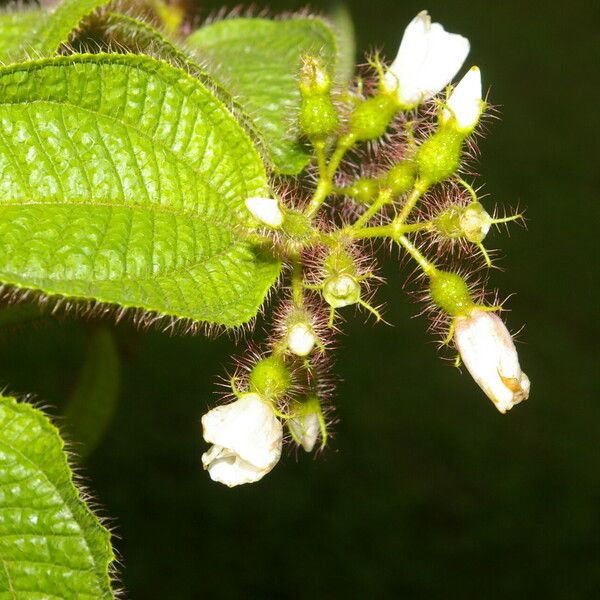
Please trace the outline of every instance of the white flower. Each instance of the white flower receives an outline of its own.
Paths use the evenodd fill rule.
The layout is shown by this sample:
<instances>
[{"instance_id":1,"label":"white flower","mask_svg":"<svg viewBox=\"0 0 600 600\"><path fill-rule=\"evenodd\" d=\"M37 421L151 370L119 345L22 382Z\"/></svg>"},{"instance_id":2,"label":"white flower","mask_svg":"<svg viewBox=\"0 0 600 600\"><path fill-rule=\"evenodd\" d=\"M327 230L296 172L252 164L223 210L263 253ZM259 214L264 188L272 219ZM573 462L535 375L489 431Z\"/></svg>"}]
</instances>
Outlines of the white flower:
<instances>
[{"instance_id":1,"label":"white flower","mask_svg":"<svg viewBox=\"0 0 600 600\"><path fill-rule=\"evenodd\" d=\"M413 107L442 90L453 78L461 67L469 52L470 46L469 41L463 36L446 32L440 23L431 23L431 19L426 11L421 11L406 28L396 57L385 76L383 84L388 91L396 91L400 104L407 109Z\"/></svg>"},{"instance_id":2,"label":"white flower","mask_svg":"<svg viewBox=\"0 0 600 600\"><path fill-rule=\"evenodd\" d=\"M478 67L473 66L465 75L452 91L446 103L447 107L443 110L442 121L449 121L453 115L456 120L458 128L463 131L471 131L478 122L483 109L482 94L481 73Z\"/></svg>"},{"instance_id":3,"label":"white flower","mask_svg":"<svg viewBox=\"0 0 600 600\"><path fill-rule=\"evenodd\" d=\"M320 432L320 426L318 414L315 412L308 412L297 417L294 417L288 420L288 425L295 441L301 445L306 452L312 452Z\"/></svg>"},{"instance_id":4,"label":"white flower","mask_svg":"<svg viewBox=\"0 0 600 600\"><path fill-rule=\"evenodd\" d=\"M456 317L454 340L463 362L475 381L503 414L515 405L529 397L530 382L526 374L521 371L517 353L511 336L502 320L495 313L474 308L468 317Z\"/></svg>"},{"instance_id":5,"label":"white flower","mask_svg":"<svg viewBox=\"0 0 600 600\"><path fill-rule=\"evenodd\" d=\"M297 322L290 326L287 333L287 343L290 351L298 356L305 357L313 350L316 342L316 338L311 328L307 323L301 322Z\"/></svg>"},{"instance_id":6,"label":"white flower","mask_svg":"<svg viewBox=\"0 0 600 600\"><path fill-rule=\"evenodd\" d=\"M281 456L283 430L280 422L275 415L272 406L255 393L246 393L233 403L214 408L202 417L203 435L205 440L214 445L202 457L203 467L208 470L211 479L231 487L242 484L258 481L274 467Z\"/></svg>"},{"instance_id":7,"label":"white flower","mask_svg":"<svg viewBox=\"0 0 600 600\"><path fill-rule=\"evenodd\" d=\"M250 213L260 222L270 227L277 228L281 226L284 219L284 215L277 199L256 197L251 197L246 199L245 204Z\"/></svg>"}]
</instances>

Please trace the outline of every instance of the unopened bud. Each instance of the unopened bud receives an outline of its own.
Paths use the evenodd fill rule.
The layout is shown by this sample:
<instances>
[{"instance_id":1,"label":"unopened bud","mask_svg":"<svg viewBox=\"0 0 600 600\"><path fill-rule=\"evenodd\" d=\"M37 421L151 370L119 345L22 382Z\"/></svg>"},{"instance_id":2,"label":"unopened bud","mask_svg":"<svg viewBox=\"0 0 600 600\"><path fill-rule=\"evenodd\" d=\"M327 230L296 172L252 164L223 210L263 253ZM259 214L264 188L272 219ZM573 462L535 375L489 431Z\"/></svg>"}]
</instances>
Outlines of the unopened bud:
<instances>
[{"instance_id":1,"label":"unopened bud","mask_svg":"<svg viewBox=\"0 0 600 600\"><path fill-rule=\"evenodd\" d=\"M331 97L331 78L321 61L313 57L307 57L304 61L300 75L299 85L301 94L301 104L299 118L300 126L304 134L313 142L323 141L337 131L339 124L338 116Z\"/></svg>"},{"instance_id":2,"label":"unopened bud","mask_svg":"<svg viewBox=\"0 0 600 600\"><path fill-rule=\"evenodd\" d=\"M307 453L312 451L321 432L321 423L322 417L319 399L315 396L308 399L305 403L299 404L296 415L287 422L292 437L297 444L302 446Z\"/></svg>"},{"instance_id":3,"label":"unopened bud","mask_svg":"<svg viewBox=\"0 0 600 600\"><path fill-rule=\"evenodd\" d=\"M276 399L282 396L291 387L291 376L289 370L281 358L275 356L271 356L261 360L252 368L249 381L251 391L257 393L267 400Z\"/></svg>"},{"instance_id":4,"label":"unopened bud","mask_svg":"<svg viewBox=\"0 0 600 600\"><path fill-rule=\"evenodd\" d=\"M355 181L345 192L348 196L352 197L357 203L370 205L380 191L380 184L378 180L374 178L363 177Z\"/></svg>"},{"instance_id":5,"label":"unopened bud","mask_svg":"<svg viewBox=\"0 0 600 600\"><path fill-rule=\"evenodd\" d=\"M349 120L350 128L350 132L357 141L366 141L376 139L384 135L392 120L399 109L397 99L392 94L381 93L364 101L356 107Z\"/></svg>"},{"instance_id":6,"label":"unopened bud","mask_svg":"<svg viewBox=\"0 0 600 600\"><path fill-rule=\"evenodd\" d=\"M312 328L308 322L299 321L289 325L287 332L287 344L290 351L297 356L304 357L311 353L316 343L316 337Z\"/></svg>"},{"instance_id":7,"label":"unopened bud","mask_svg":"<svg viewBox=\"0 0 600 600\"><path fill-rule=\"evenodd\" d=\"M455 273L440 271L435 271L430 280L430 291L433 302L439 307L451 316L462 316L468 314L474 308L474 303L466 283L462 277Z\"/></svg>"},{"instance_id":8,"label":"unopened bud","mask_svg":"<svg viewBox=\"0 0 600 600\"><path fill-rule=\"evenodd\" d=\"M460 164L462 147L464 136L454 128L442 126L418 148L416 155L416 161L420 180L427 186L434 185L451 177L457 170Z\"/></svg>"},{"instance_id":9,"label":"unopened bud","mask_svg":"<svg viewBox=\"0 0 600 600\"><path fill-rule=\"evenodd\" d=\"M413 160L405 160L393 166L388 172L385 179L385 185L394 195L401 195L406 193L412 189L414 185L416 177L416 166Z\"/></svg>"},{"instance_id":10,"label":"unopened bud","mask_svg":"<svg viewBox=\"0 0 600 600\"><path fill-rule=\"evenodd\" d=\"M253 216L256 219L264 225L274 228L279 228L283 223L284 219L284 215L277 199L271 198L251 197L246 199L245 203L246 207Z\"/></svg>"}]
</instances>

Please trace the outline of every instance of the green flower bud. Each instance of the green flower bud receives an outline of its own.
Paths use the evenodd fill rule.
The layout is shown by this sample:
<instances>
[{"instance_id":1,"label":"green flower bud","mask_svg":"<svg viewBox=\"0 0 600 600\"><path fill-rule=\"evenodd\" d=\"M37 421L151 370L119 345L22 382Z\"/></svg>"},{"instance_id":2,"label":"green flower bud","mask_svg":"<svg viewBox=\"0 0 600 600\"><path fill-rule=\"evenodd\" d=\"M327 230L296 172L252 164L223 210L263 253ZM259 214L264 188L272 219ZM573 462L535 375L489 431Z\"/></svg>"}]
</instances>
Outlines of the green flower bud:
<instances>
[{"instance_id":1,"label":"green flower bud","mask_svg":"<svg viewBox=\"0 0 600 600\"><path fill-rule=\"evenodd\" d=\"M250 391L254 392L266 399L276 399L282 396L291 386L291 376L287 367L281 358L274 356L260 360L253 368L250 374Z\"/></svg>"},{"instance_id":2,"label":"green flower bud","mask_svg":"<svg viewBox=\"0 0 600 600\"><path fill-rule=\"evenodd\" d=\"M353 198L357 202L361 204L371 204L379 192L380 188L380 182L374 178L365 178L367 177L359 179L348 188L345 193Z\"/></svg>"},{"instance_id":3,"label":"green flower bud","mask_svg":"<svg viewBox=\"0 0 600 600\"><path fill-rule=\"evenodd\" d=\"M399 109L398 102L392 95L381 93L366 100L357 106L350 117L350 133L354 136L357 141L366 141L376 139L384 135L394 116Z\"/></svg>"},{"instance_id":4,"label":"green flower bud","mask_svg":"<svg viewBox=\"0 0 600 600\"><path fill-rule=\"evenodd\" d=\"M425 185L430 186L450 178L457 170L460 164L462 145L465 135L452 127L442 126L417 149L416 160L419 176Z\"/></svg>"},{"instance_id":5,"label":"green flower bud","mask_svg":"<svg viewBox=\"0 0 600 600\"><path fill-rule=\"evenodd\" d=\"M361 292L360 284L355 277L347 274L340 274L326 280L323 287L323 296L326 302L333 308L338 308L350 305L355 304L360 300Z\"/></svg>"},{"instance_id":6,"label":"green flower bud","mask_svg":"<svg viewBox=\"0 0 600 600\"><path fill-rule=\"evenodd\" d=\"M331 86L331 78L319 59L312 57L306 57L300 75L299 85L301 94L301 102L299 120L302 132L313 142L323 141L337 131L339 126L339 121L336 109L332 101L330 92Z\"/></svg>"},{"instance_id":7,"label":"green flower bud","mask_svg":"<svg viewBox=\"0 0 600 600\"><path fill-rule=\"evenodd\" d=\"M462 212L462 207L456 206L451 206L438 214L434 219L434 223L436 231L445 237L452 239L458 238L463 235L463 230L460 223L460 219Z\"/></svg>"},{"instance_id":8,"label":"green flower bud","mask_svg":"<svg viewBox=\"0 0 600 600\"><path fill-rule=\"evenodd\" d=\"M387 174L385 180L385 186L391 190L394 195L401 195L411 190L414 185L416 177L416 166L413 160L405 160L393 166Z\"/></svg>"},{"instance_id":9,"label":"green flower bud","mask_svg":"<svg viewBox=\"0 0 600 600\"><path fill-rule=\"evenodd\" d=\"M457 274L443 271L435 271L430 280L430 291L433 302L443 310L452 316L467 316L475 306L467 285L463 278Z\"/></svg>"}]
</instances>

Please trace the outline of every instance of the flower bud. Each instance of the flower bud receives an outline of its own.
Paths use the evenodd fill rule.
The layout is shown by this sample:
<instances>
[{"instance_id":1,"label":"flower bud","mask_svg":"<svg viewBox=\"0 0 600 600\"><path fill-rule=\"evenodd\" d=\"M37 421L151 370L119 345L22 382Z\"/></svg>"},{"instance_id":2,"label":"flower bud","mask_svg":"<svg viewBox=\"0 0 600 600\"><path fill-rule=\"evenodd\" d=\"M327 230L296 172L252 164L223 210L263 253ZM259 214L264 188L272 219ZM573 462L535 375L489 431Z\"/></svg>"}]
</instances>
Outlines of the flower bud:
<instances>
[{"instance_id":1,"label":"flower bud","mask_svg":"<svg viewBox=\"0 0 600 600\"><path fill-rule=\"evenodd\" d=\"M468 315L458 317L455 321L454 341L464 364L475 381L491 400L499 411L503 414L515 405L529 397L530 382L526 374L521 371L517 353L511 336L502 320L492 312L474 308Z\"/></svg>"},{"instance_id":2,"label":"flower bud","mask_svg":"<svg viewBox=\"0 0 600 600\"><path fill-rule=\"evenodd\" d=\"M346 194L351 197L357 202L361 204L371 204L379 192L380 188L380 184L378 180L374 178L363 177L355 181L350 187L345 190Z\"/></svg>"},{"instance_id":3,"label":"flower bud","mask_svg":"<svg viewBox=\"0 0 600 600\"><path fill-rule=\"evenodd\" d=\"M321 432L321 413L320 404L318 398L312 397L304 403L299 406L297 415L289 419L287 422L292 437L297 444L302 446L307 453L312 451Z\"/></svg>"},{"instance_id":4,"label":"flower bud","mask_svg":"<svg viewBox=\"0 0 600 600\"><path fill-rule=\"evenodd\" d=\"M333 308L338 308L354 304L360 301L361 292L360 283L353 276L346 274L341 274L333 277L326 280L323 287L323 296L326 302Z\"/></svg>"},{"instance_id":5,"label":"flower bud","mask_svg":"<svg viewBox=\"0 0 600 600\"><path fill-rule=\"evenodd\" d=\"M294 354L301 357L305 357L311 353L316 343L316 337L312 328L308 322L298 321L289 326L287 332L287 341L288 349Z\"/></svg>"},{"instance_id":6,"label":"flower bud","mask_svg":"<svg viewBox=\"0 0 600 600\"><path fill-rule=\"evenodd\" d=\"M331 84L331 77L320 60L314 57L306 57L301 70L299 84L301 95L301 104L299 118L301 128L304 134L313 142L322 141L336 132L339 126L338 116L330 94Z\"/></svg>"},{"instance_id":7,"label":"flower bud","mask_svg":"<svg viewBox=\"0 0 600 600\"><path fill-rule=\"evenodd\" d=\"M368 99L359 104L352 113L349 120L350 132L357 141L366 141L376 139L384 135L393 118L398 110L398 105L395 97L382 93Z\"/></svg>"},{"instance_id":8,"label":"flower bud","mask_svg":"<svg viewBox=\"0 0 600 600\"><path fill-rule=\"evenodd\" d=\"M277 199L256 197L251 197L246 199L245 203L246 207L253 216L256 219L264 225L274 228L279 228L283 223L284 219L284 215Z\"/></svg>"},{"instance_id":9,"label":"flower bud","mask_svg":"<svg viewBox=\"0 0 600 600\"><path fill-rule=\"evenodd\" d=\"M392 193L399 196L408 192L413 188L416 177L416 165L414 161L410 160L403 160L391 168L388 172L385 178L385 187L391 190Z\"/></svg>"},{"instance_id":10,"label":"flower bud","mask_svg":"<svg viewBox=\"0 0 600 600\"><path fill-rule=\"evenodd\" d=\"M433 302L443 310L452 316L461 316L469 313L472 309L474 305L472 298L467 285L463 278L457 274L449 272L436 270L430 279L430 291Z\"/></svg>"},{"instance_id":11,"label":"flower bud","mask_svg":"<svg viewBox=\"0 0 600 600\"><path fill-rule=\"evenodd\" d=\"M452 91L442 112L442 123L447 122L463 133L470 133L476 126L483 111L481 75L479 68L474 66L465 75Z\"/></svg>"},{"instance_id":12,"label":"flower bud","mask_svg":"<svg viewBox=\"0 0 600 600\"><path fill-rule=\"evenodd\" d=\"M213 444L209 450L202 455L202 463L213 481L217 481L230 487L258 481L274 467L281 455L283 431L281 423L275 415L271 404L255 393L247 393L241 395L237 401L211 410L202 417L203 436L207 442Z\"/></svg>"},{"instance_id":13,"label":"flower bud","mask_svg":"<svg viewBox=\"0 0 600 600\"><path fill-rule=\"evenodd\" d=\"M452 176L459 168L464 137L462 133L451 127L440 127L437 131L420 145L416 154L416 161L420 180L428 187L445 180Z\"/></svg>"},{"instance_id":14,"label":"flower bud","mask_svg":"<svg viewBox=\"0 0 600 600\"><path fill-rule=\"evenodd\" d=\"M385 76L381 86L389 93L393 92L403 109L410 109L442 90L454 77L462 65L470 49L469 41L461 35L449 33L438 23L431 23L431 19L426 11L421 11L406 28L396 57Z\"/></svg>"},{"instance_id":15,"label":"flower bud","mask_svg":"<svg viewBox=\"0 0 600 600\"><path fill-rule=\"evenodd\" d=\"M485 238L490 229L493 219L487 212L479 202L473 202L463 209L459 217L459 221L460 227L465 238L469 241L475 243L481 243Z\"/></svg>"},{"instance_id":16,"label":"flower bud","mask_svg":"<svg viewBox=\"0 0 600 600\"><path fill-rule=\"evenodd\" d=\"M251 391L257 393L262 397L269 400L275 400L281 397L291 387L291 376L289 371L283 360L276 356L270 356L259 361L253 368L250 374L249 382Z\"/></svg>"}]
</instances>

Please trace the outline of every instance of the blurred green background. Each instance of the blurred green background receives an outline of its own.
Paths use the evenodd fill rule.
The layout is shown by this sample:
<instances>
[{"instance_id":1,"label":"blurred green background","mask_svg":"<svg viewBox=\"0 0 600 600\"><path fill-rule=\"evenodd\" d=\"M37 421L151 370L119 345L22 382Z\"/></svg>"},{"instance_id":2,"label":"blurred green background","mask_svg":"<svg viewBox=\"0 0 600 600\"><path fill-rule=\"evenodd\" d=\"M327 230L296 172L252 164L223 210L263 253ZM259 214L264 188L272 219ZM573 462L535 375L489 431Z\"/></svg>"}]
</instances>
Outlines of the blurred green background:
<instances>
[{"instance_id":1,"label":"blurred green background","mask_svg":"<svg viewBox=\"0 0 600 600\"><path fill-rule=\"evenodd\" d=\"M598 28L593 26L597 2L502 2L349 0L361 52L376 45L393 57L406 23L424 7L448 29L468 36L472 44L470 60L481 66L492 102L501 106L502 119L493 123L483 144L480 170L492 203L527 206L528 230L512 226L510 238L495 232L490 242L506 255L491 281L511 297L508 324L514 331L524 325L519 348L522 364L532 381L531 400L502 417L468 377L441 360L421 318L401 289L405 276L389 258L384 272L390 283L378 292L392 327L364 325L362 316L349 314L335 369L344 381L338 387L336 436L323 455L316 457L290 452L262 483L230 490L211 482L201 468L200 415L215 402L214 382L244 345L227 338L172 336L105 321L115 330L122 359L122 393L110 430L82 470L85 480L113 527L122 564L119 570L126 597L138 600L220 598L600 598L600 514L598 266ZM0 384L17 394L32 393L56 415L76 382L87 332L99 321L44 318L27 325L0 328ZM302 7L296 2L263 3L274 10ZM206 16L218 3L197 3L199 17ZM312 7L323 11L328 4L314 1Z\"/></svg>"}]
</instances>

